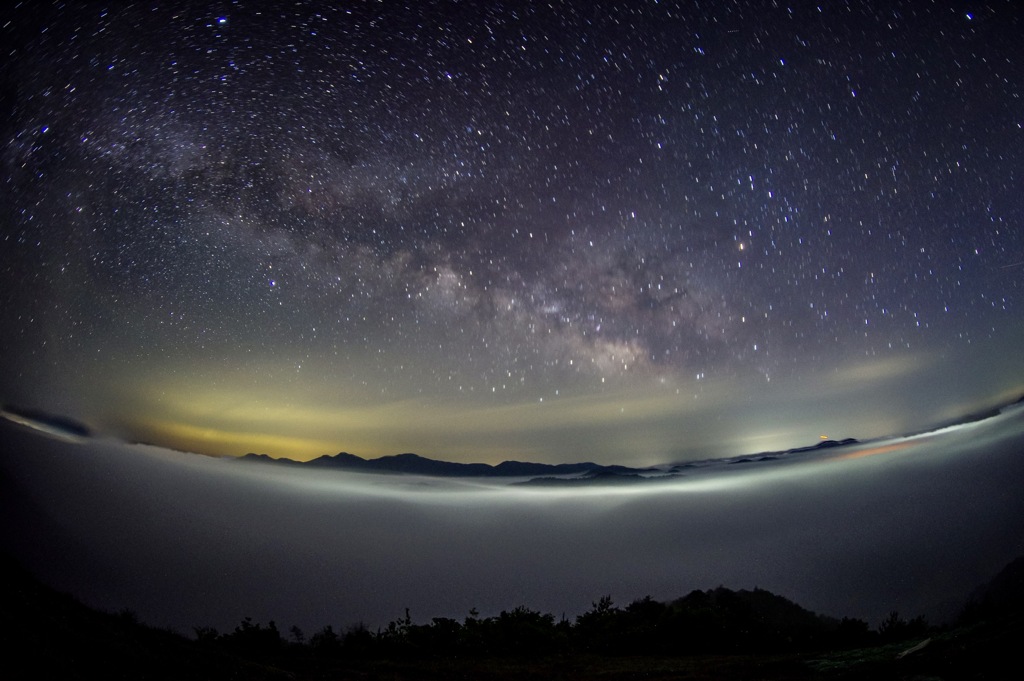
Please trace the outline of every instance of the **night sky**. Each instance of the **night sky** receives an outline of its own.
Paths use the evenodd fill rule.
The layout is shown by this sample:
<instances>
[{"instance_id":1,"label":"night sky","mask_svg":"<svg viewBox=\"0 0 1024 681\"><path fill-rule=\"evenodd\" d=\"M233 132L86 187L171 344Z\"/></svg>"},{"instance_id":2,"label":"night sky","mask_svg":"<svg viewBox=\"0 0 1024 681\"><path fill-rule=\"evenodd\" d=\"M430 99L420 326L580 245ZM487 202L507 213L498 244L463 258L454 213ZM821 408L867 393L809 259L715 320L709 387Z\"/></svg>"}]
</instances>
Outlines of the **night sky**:
<instances>
[{"instance_id":1,"label":"night sky","mask_svg":"<svg viewBox=\"0 0 1024 681\"><path fill-rule=\"evenodd\" d=\"M861 438L912 432L1024 394L1024 7L1009 1L967 3L881 2L352 2L22 3L0 13L0 402L71 415L103 434L210 454L257 452L303 459L344 450L367 457L408 451L448 460L653 463L808 445L820 436Z\"/></svg>"}]
</instances>

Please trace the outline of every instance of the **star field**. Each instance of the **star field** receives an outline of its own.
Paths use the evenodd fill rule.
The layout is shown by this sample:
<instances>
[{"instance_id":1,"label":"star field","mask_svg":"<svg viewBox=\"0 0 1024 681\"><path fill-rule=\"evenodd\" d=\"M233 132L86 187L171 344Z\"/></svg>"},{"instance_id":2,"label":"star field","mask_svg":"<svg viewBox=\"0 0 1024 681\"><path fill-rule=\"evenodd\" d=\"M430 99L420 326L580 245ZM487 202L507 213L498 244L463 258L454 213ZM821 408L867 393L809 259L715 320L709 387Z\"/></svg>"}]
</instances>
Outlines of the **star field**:
<instances>
[{"instance_id":1,"label":"star field","mask_svg":"<svg viewBox=\"0 0 1024 681\"><path fill-rule=\"evenodd\" d=\"M342 449L368 454L408 451L466 459L664 459L737 437L735 446L783 444L837 425L856 437L919 428L1022 390L1022 315L1024 130L1022 12L1014 3L737 3L240 2L106 8L88 3L22 3L4 17L2 304L3 399L77 414L110 432L218 454L259 450L303 459Z\"/></svg>"}]
</instances>

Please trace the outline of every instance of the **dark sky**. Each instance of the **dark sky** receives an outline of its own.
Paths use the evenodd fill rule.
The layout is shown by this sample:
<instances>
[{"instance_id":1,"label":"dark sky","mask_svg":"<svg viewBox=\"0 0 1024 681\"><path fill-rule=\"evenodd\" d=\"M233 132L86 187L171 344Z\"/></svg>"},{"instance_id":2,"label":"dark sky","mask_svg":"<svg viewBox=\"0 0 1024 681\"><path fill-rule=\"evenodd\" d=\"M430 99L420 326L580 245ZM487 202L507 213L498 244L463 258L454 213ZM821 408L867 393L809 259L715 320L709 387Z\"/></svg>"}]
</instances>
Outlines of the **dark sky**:
<instances>
[{"instance_id":1,"label":"dark sky","mask_svg":"<svg viewBox=\"0 0 1024 681\"><path fill-rule=\"evenodd\" d=\"M104 433L208 453L262 452L303 459L344 449L367 457L407 451L448 459L655 462L789 447L824 435L866 437L914 430L1024 393L1024 230L1024 9L1011 1L966 3L875 2L353 2L21 3L1 14L0 401L73 415Z\"/></svg>"}]
</instances>

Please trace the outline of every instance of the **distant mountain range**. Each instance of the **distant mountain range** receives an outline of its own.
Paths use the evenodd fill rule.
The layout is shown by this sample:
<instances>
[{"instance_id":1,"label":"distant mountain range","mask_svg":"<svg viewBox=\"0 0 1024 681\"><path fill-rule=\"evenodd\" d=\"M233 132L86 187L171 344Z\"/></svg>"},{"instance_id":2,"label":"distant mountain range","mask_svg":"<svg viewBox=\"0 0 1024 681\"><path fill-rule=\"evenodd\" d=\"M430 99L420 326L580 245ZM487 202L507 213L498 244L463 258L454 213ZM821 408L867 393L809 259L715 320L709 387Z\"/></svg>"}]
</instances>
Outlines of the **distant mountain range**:
<instances>
[{"instance_id":1,"label":"distant mountain range","mask_svg":"<svg viewBox=\"0 0 1024 681\"><path fill-rule=\"evenodd\" d=\"M589 462L558 464L506 461L496 465L481 463L462 463L431 459L407 452L368 460L346 452L323 456L304 462L254 453L249 453L236 459L240 461L375 473L408 474L442 477L520 477L529 479L517 484L554 486L561 485L643 483L664 480L710 464L726 465L747 464L771 461L787 456L858 444L854 437L840 440L824 440L813 445L731 458L671 463L657 466L638 468L620 465L605 465ZM5 405L0 409L0 416L10 421L68 439L83 439L93 437L93 432L87 425L70 417L34 408ZM965 414L937 425L929 430L983 420L1024 405L1023 397L1002 406Z\"/></svg>"},{"instance_id":2,"label":"distant mountain range","mask_svg":"<svg viewBox=\"0 0 1024 681\"><path fill-rule=\"evenodd\" d=\"M241 461L324 468L359 472L421 475L439 477L520 477L529 479L516 484L536 486L595 485L642 483L662 481L687 473L693 469L711 464L722 465L737 465L773 461L791 455L808 453L860 444L854 437L839 440L825 439L813 445L730 458L672 463L658 466L638 468L620 465L605 465L589 462L562 464L550 464L514 461L506 461L496 465L481 463L462 463L431 459L407 452L368 460L343 451L335 455L325 455L309 461L301 462L286 458L275 458L265 454L250 453L240 457ZM1005 409L1018 407L1024 403L1024 396L1003 406L966 414L935 427L944 427L978 421L998 415Z\"/></svg>"},{"instance_id":3,"label":"distant mountain range","mask_svg":"<svg viewBox=\"0 0 1024 681\"><path fill-rule=\"evenodd\" d=\"M245 461L327 468L360 472L413 474L440 477L512 477L622 475L656 474L665 472L652 468L634 468L618 465L602 465L591 462L564 464L551 464L511 461L506 461L496 465L481 463L460 463L432 459L409 453L366 459L344 452L333 455L325 455L306 462L300 462L285 458L274 458L264 454L249 453L239 459Z\"/></svg>"},{"instance_id":4,"label":"distant mountain range","mask_svg":"<svg viewBox=\"0 0 1024 681\"><path fill-rule=\"evenodd\" d=\"M619 465L604 465L591 462L559 464L507 461L494 465L483 463L460 463L432 459L409 453L367 459L345 452L334 455L325 455L306 462L301 462L286 458L275 458L264 454L248 453L237 460L245 462L320 468L359 472L420 475L438 477L522 477L531 479L519 484L551 486L590 484L615 484L657 481L678 476L688 469L708 462L681 463L664 466L638 468ZM852 437L840 441L825 440L812 446L731 459L715 460L714 463L739 464L776 460L787 455L810 452L856 444L860 442Z\"/></svg>"}]
</instances>

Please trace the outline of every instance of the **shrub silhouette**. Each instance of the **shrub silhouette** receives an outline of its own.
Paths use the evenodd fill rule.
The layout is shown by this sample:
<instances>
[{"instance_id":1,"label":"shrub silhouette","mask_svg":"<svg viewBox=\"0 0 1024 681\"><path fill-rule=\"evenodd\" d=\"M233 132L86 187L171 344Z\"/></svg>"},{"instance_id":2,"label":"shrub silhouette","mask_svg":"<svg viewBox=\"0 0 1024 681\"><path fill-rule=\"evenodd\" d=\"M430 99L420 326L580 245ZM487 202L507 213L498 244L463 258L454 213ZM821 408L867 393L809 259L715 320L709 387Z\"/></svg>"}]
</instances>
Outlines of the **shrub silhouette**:
<instances>
[{"instance_id":1,"label":"shrub silhouette","mask_svg":"<svg viewBox=\"0 0 1024 681\"><path fill-rule=\"evenodd\" d=\"M830 638L834 647L841 648L851 648L867 646L876 641L877 634L871 631L867 622L863 620L844 617L832 633Z\"/></svg>"},{"instance_id":2,"label":"shrub silhouette","mask_svg":"<svg viewBox=\"0 0 1024 681\"><path fill-rule=\"evenodd\" d=\"M342 646L341 640L331 625L326 625L320 630L312 635L309 642L309 646L316 654L327 657L337 656L341 652Z\"/></svg>"},{"instance_id":3,"label":"shrub silhouette","mask_svg":"<svg viewBox=\"0 0 1024 681\"><path fill-rule=\"evenodd\" d=\"M927 634L929 628L923 617L919 616L909 621L903 619L897 611L893 610L879 626L877 632L882 642L896 642Z\"/></svg>"},{"instance_id":4,"label":"shrub silhouette","mask_svg":"<svg viewBox=\"0 0 1024 681\"><path fill-rule=\"evenodd\" d=\"M499 616L490 621L492 646L491 651L500 655L542 655L552 652L560 646L553 615L545 614L520 606L511 611L502 611Z\"/></svg>"},{"instance_id":5,"label":"shrub silhouette","mask_svg":"<svg viewBox=\"0 0 1024 681\"><path fill-rule=\"evenodd\" d=\"M615 607L610 596L605 595L592 604L591 610L577 616L573 632L573 638L578 649L591 651L614 650L621 648L621 639L619 635L621 611Z\"/></svg>"},{"instance_id":6,"label":"shrub silhouette","mask_svg":"<svg viewBox=\"0 0 1024 681\"><path fill-rule=\"evenodd\" d=\"M226 647L246 655L259 658L271 657L280 653L284 646L284 641L273 620L265 627L258 623L254 623L248 615L232 632L221 637Z\"/></svg>"},{"instance_id":7,"label":"shrub silhouette","mask_svg":"<svg viewBox=\"0 0 1024 681\"><path fill-rule=\"evenodd\" d=\"M374 641L372 633L368 630L364 624L360 623L349 627L342 640L342 647L344 652L347 656L359 658L372 654Z\"/></svg>"}]
</instances>

